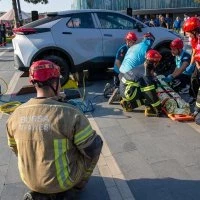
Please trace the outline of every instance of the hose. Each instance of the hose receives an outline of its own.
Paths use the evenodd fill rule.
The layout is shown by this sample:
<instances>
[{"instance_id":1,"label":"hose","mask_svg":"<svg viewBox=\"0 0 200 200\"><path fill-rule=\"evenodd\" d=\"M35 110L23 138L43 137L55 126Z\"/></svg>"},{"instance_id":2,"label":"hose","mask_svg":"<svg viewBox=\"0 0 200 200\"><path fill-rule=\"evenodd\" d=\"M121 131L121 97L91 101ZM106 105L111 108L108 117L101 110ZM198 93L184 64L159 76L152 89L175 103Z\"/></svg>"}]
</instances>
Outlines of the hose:
<instances>
[{"instance_id":1,"label":"hose","mask_svg":"<svg viewBox=\"0 0 200 200\"><path fill-rule=\"evenodd\" d=\"M8 90L8 85L4 79L0 77L0 80L2 80L6 87L6 89L4 93L1 93L1 84L0 87L0 96L6 94Z\"/></svg>"},{"instance_id":2,"label":"hose","mask_svg":"<svg viewBox=\"0 0 200 200\"><path fill-rule=\"evenodd\" d=\"M17 107L21 105L23 103L16 101L12 101L14 102L9 102L4 104L0 106L0 112L9 114L14 111Z\"/></svg>"}]
</instances>

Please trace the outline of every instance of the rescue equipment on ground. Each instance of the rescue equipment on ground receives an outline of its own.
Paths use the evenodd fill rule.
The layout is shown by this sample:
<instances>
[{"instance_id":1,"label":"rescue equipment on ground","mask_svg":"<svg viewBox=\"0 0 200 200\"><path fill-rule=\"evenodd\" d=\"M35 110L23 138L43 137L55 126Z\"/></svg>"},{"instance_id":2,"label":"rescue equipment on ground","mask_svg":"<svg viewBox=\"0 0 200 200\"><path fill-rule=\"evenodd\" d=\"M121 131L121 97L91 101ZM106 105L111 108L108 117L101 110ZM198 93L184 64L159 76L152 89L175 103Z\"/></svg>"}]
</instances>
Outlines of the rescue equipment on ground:
<instances>
[{"instance_id":1,"label":"rescue equipment on ground","mask_svg":"<svg viewBox=\"0 0 200 200\"><path fill-rule=\"evenodd\" d=\"M85 100L85 93L82 95L78 87L78 82L76 81L71 77L69 77L69 79L67 83L61 88L64 89L65 98L65 102L71 104L76 107L81 111L84 113L88 112L92 112L94 111L94 107L92 102L89 100ZM83 89L85 90L85 88Z\"/></svg>"},{"instance_id":2,"label":"rescue equipment on ground","mask_svg":"<svg viewBox=\"0 0 200 200\"><path fill-rule=\"evenodd\" d=\"M21 105L23 103L16 101L12 102L6 103L0 106L0 112L6 113L9 114L14 111L17 107Z\"/></svg>"},{"instance_id":3,"label":"rescue equipment on ground","mask_svg":"<svg viewBox=\"0 0 200 200\"><path fill-rule=\"evenodd\" d=\"M78 82L73 79L74 78L69 77L69 79L66 84L62 86L62 90L63 89L66 96L65 98L66 100L69 99L81 98L81 95L78 89Z\"/></svg>"},{"instance_id":4,"label":"rescue equipment on ground","mask_svg":"<svg viewBox=\"0 0 200 200\"><path fill-rule=\"evenodd\" d=\"M167 116L173 120L182 121L189 121L194 120L193 116L191 114L189 103L187 103L182 99L180 95L173 90L166 82L161 79L165 77L162 75L157 76L158 79L160 84L158 84L158 86L156 90L157 92L157 94L161 102L163 111L165 112Z\"/></svg>"}]
</instances>

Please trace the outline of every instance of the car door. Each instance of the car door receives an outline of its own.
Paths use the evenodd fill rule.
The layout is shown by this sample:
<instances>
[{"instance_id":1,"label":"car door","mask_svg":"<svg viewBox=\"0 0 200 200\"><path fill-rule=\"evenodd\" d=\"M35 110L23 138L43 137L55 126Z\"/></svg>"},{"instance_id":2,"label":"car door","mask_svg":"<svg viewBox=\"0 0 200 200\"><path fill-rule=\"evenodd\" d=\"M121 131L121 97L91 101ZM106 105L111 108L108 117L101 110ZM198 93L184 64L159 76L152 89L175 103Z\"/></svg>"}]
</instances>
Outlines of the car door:
<instances>
[{"instance_id":1,"label":"car door","mask_svg":"<svg viewBox=\"0 0 200 200\"><path fill-rule=\"evenodd\" d=\"M75 13L65 17L56 24L52 29L53 29L52 33L54 39L57 46L65 50L73 59L74 64L77 65L88 62L95 62L99 57L100 59L103 55L102 40L102 35L100 31L96 26L92 16L91 13Z\"/></svg>"},{"instance_id":2,"label":"car door","mask_svg":"<svg viewBox=\"0 0 200 200\"><path fill-rule=\"evenodd\" d=\"M103 53L105 57L114 57L119 47L125 42L124 38L126 34L130 31L134 31L138 38L138 43L142 38L143 36L142 27L145 26L138 21L132 18L119 13L109 12L96 12L96 14L97 20L99 24L103 39ZM138 25L140 25L141 31L140 33L138 30Z\"/></svg>"}]
</instances>

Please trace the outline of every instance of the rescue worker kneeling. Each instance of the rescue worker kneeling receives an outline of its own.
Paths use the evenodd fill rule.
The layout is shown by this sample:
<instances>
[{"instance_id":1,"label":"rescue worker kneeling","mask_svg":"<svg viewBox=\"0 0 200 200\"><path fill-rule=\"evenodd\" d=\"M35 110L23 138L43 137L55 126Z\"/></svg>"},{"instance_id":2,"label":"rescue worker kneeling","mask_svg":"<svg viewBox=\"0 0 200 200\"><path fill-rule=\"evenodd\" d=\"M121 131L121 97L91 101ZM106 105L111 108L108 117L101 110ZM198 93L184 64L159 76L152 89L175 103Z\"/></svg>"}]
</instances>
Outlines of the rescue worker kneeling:
<instances>
[{"instance_id":1,"label":"rescue worker kneeling","mask_svg":"<svg viewBox=\"0 0 200 200\"><path fill-rule=\"evenodd\" d=\"M154 50L149 50L146 54L145 60L144 64L132 69L126 73L122 75L120 82L120 94L122 98L120 102L121 106L122 106L124 111L129 112L133 111L133 109L134 109L141 106L141 105L145 105L145 116L158 116L162 113L161 108L161 104L156 92L156 83L155 70L157 65L161 59L162 57L158 51Z\"/></svg>"},{"instance_id":2,"label":"rescue worker kneeling","mask_svg":"<svg viewBox=\"0 0 200 200\"><path fill-rule=\"evenodd\" d=\"M67 103L59 101L60 83L60 68L55 64L46 60L40 60L32 64L29 72L31 83L35 86L37 93L37 97L31 99L17 108L10 117L7 122L7 127L8 143L11 148L18 157L18 164L21 177L23 181L32 192L26 193L23 200L52 199L63 200L67 199L65 193L72 188L82 189L88 181L99 158L103 143L101 138L92 128L88 120L83 113L73 106Z\"/></svg>"}]
</instances>

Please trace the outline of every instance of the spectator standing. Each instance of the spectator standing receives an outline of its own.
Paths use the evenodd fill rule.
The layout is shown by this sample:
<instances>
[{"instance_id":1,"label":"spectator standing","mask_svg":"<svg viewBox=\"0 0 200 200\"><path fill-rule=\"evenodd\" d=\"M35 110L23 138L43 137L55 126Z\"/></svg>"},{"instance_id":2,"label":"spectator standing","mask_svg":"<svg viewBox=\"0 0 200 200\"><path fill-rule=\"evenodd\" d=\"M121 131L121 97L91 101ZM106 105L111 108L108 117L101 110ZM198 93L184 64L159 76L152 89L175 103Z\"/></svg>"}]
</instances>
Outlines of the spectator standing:
<instances>
[{"instance_id":1,"label":"spectator standing","mask_svg":"<svg viewBox=\"0 0 200 200\"><path fill-rule=\"evenodd\" d=\"M184 14L184 23L187 19L191 18L186 14Z\"/></svg>"},{"instance_id":2,"label":"spectator standing","mask_svg":"<svg viewBox=\"0 0 200 200\"><path fill-rule=\"evenodd\" d=\"M137 14L136 18L137 20L142 21L142 19L139 14L138 16Z\"/></svg>"},{"instance_id":3,"label":"spectator standing","mask_svg":"<svg viewBox=\"0 0 200 200\"><path fill-rule=\"evenodd\" d=\"M172 20L169 16L169 14L166 14L165 19L166 24L168 29L171 29L172 25Z\"/></svg>"},{"instance_id":4,"label":"spectator standing","mask_svg":"<svg viewBox=\"0 0 200 200\"><path fill-rule=\"evenodd\" d=\"M190 17L186 14L184 14L184 24ZM184 36L185 36L185 32L183 31L184 32Z\"/></svg>"},{"instance_id":5,"label":"spectator standing","mask_svg":"<svg viewBox=\"0 0 200 200\"><path fill-rule=\"evenodd\" d=\"M166 25L165 18L162 16L160 16L160 26L164 28L168 28L167 23Z\"/></svg>"},{"instance_id":6,"label":"spectator standing","mask_svg":"<svg viewBox=\"0 0 200 200\"><path fill-rule=\"evenodd\" d=\"M6 46L6 27L4 23L1 27L1 32L2 42L2 46Z\"/></svg>"},{"instance_id":7,"label":"spectator standing","mask_svg":"<svg viewBox=\"0 0 200 200\"><path fill-rule=\"evenodd\" d=\"M156 27L159 27L160 25L159 15L156 15L156 18L154 19L154 23Z\"/></svg>"},{"instance_id":8,"label":"spectator standing","mask_svg":"<svg viewBox=\"0 0 200 200\"><path fill-rule=\"evenodd\" d=\"M149 19L147 15L145 15L143 21L143 23L145 23L149 22Z\"/></svg>"},{"instance_id":9,"label":"spectator standing","mask_svg":"<svg viewBox=\"0 0 200 200\"><path fill-rule=\"evenodd\" d=\"M181 25L182 22L179 16L177 16L173 23L173 30L178 33L180 33Z\"/></svg>"},{"instance_id":10,"label":"spectator standing","mask_svg":"<svg viewBox=\"0 0 200 200\"><path fill-rule=\"evenodd\" d=\"M2 46L2 31L1 33L2 28L2 24L0 24L0 46Z\"/></svg>"},{"instance_id":11,"label":"spectator standing","mask_svg":"<svg viewBox=\"0 0 200 200\"><path fill-rule=\"evenodd\" d=\"M152 19L150 19L149 24L150 27L155 27L154 20Z\"/></svg>"}]
</instances>

